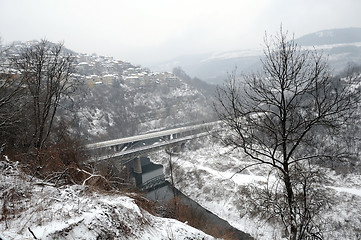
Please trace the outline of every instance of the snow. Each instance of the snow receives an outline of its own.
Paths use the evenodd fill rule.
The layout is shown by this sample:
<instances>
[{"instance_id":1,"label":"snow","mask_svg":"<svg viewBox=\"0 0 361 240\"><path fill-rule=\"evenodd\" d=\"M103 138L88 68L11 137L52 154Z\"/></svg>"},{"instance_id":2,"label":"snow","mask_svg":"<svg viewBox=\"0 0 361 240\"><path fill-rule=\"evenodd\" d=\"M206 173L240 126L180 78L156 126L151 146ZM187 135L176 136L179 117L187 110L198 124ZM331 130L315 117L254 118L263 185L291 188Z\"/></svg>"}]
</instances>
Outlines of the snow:
<instances>
[{"instance_id":1,"label":"snow","mask_svg":"<svg viewBox=\"0 0 361 240\"><path fill-rule=\"evenodd\" d=\"M229 149L216 145L211 145L194 151L190 151L182 153L174 158L173 160L179 172L176 172L176 185L178 189L197 202L202 206L228 222L234 227L242 231L250 234L257 239L272 239L276 236L280 240L278 231L258 219L251 219L239 210L242 204L242 200L239 196L242 192L243 187L249 184L255 184L259 182L265 182L266 178L261 174L267 171L262 169L254 170L245 170L243 174L237 173L240 160L236 153L229 153ZM152 158L153 161L167 165L167 155L155 154Z\"/></svg>"},{"instance_id":2,"label":"snow","mask_svg":"<svg viewBox=\"0 0 361 240\"><path fill-rule=\"evenodd\" d=\"M96 136L107 133L107 126L114 126L114 122L113 117L111 114L104 111L98 108L81 108L77 114L82 117L81 118L81 125L86 126L87 126L88 132L91 135ZM108 121L105 117L105 116L107 116Z\"/></svg>"},{"instance_id":3,"label":"snow","mask_svg":"<svg viewBox=\"0 0 361 240\"><path fill-rule=\"evenodd\" d=\"M142 239L146 240L155 239L214 239L214 238L186 224L173 219L162 218L152 215L138 206L133 198L123 193L103 193L92 190L88 187L76 185L70 186L64 186L56 188L51 186L40 186L35 184L41 180L31 178L21 173L17 168L17 164L6 161L0 161L0 187L2 194L0 201L2 208L0 212L3 219L0 223L1 238L5 240L15 240L34 239L31 232L39 239L45 240L56 239L76 239L80 240L103 239ZM8 209L7 214L3 209Z\"/></svg>"},{"instance_id":4,"label":"snow","mask_svg":"<svg viewBox=\"0 0 361 240\"><path fill-rule=\"evenodd\" d=\"M261 56L262 54L262 49L243 49L245 50L240 50L228 52L221 52L215 53L209 57L203 60L201 60L201 62L205 62L217 60L224 60L238 58L246 57Z\"/></svg>"},{"instance_id":5,"label":"snow","mask_svg":"<svg viewBox=\"0 0 361 240\"><path fill-rule=\"evenodd\" d=\"M361 47L361 42L353 42L355 43L350 43L330 44L321 45L313 46L306 46L302 47L303 49L310 50L325 50L340 47L352 45L352 46Z\"/></svg>"},{"instance_id":6,"label":"snow","mask_svg":"<svg viewBox=\"0 0 361 240\"><path fill-rule=\"evenodd\" d=\"M176 187L189 197L196 201L202 206L230 223L234 227L249 234L256 239L260 240L273 239L283 239L282 226L272 224L248 215L244 203L247 198L248 190L257 187L264 185L267 180L274 181L275 177L269 174L269 169L264 167L256 166L248 168L240 173L237 173L240 169L253 162L241 152L232 151L228 148L223 146L208 139L203 139L192 144L199 147L193 147L189 144L189 149L172 158ZM333 171L325 169L328 177L326 186L332 199L330 206L320 217L324 224L325 233L324 234L325 239L360 239L361 223L361 176L356 174L349 174L345 176L338 175ZM165 174L169 178L169 171L168 162L169 156L164 153L153 154L151 158L153 162L160 163L165 166Z\"/></svg>"},{"instance_id":7,"label":"snow","mask_svg":"<svg viewBox=\"0 0 361 240\"><path fill-rule=\"evenodd\" d=\"M361 198L361 189L353 188L340 187L328 186L328 187L333 189L339 192L343 192L348 193L354 195L360 196Z\"/></svg>"}]
</instances>

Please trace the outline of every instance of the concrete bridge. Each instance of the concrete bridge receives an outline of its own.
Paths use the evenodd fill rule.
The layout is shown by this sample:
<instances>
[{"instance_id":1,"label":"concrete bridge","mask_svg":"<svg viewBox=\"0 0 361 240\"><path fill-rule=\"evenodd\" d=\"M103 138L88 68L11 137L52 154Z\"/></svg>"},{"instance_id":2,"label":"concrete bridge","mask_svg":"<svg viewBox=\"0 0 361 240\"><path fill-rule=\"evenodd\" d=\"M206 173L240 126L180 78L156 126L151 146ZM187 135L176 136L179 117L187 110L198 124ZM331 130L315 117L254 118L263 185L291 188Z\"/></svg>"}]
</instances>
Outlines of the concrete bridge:
<instances>
[{"instance_id":1,"label":"concrete bridge","mask_svg":"<svg viewBox=\"0 0 361 240\"><path fill-rule=\"evenodd\" d=\"M162 186L168 185L167 184L164 175L158 175L160 176L156 176L146 181L141 183L140 190L143 191L141 192L154 190Z\"/></svg>"},{"instance_id":2,"label":"concrete bridge","mask_svg":"<svg viewBox=\"0 0 361 240\"><path fill-rule=\"evenodd\" d=\"M122 164L125 164L134 161L134 173L142 173L140 157L145 156L149 153L161 150L161 149L170 148L175 151L179 151L183 144L191 139L198 138L209 134L209 132L213 127L219 123L218 121L216 122L212 122L183 127L155 132L129 137L94 143L86 145L86 149L90 154L90 158L87 162L94 162L103 161L109 159L113 159Z\"/></svg>"}]
</instances>

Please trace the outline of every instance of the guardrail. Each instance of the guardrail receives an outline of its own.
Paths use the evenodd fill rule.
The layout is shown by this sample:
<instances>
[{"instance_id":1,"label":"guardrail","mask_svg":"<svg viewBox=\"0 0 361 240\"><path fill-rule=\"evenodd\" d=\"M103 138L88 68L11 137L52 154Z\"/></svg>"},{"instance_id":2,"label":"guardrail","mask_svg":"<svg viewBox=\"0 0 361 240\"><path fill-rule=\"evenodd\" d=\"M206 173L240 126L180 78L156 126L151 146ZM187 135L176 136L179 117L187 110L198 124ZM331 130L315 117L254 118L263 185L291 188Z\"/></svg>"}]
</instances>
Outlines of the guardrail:
<instances>
[{"instance_id":1,"label":"guardrail","mask_svg":"<svg viewBox=\"0 0 361 240\"><path fill-rule=\"evenodd\" d=\"M111 140L96 143L88 144L85 147L90 150L92 149L96 149L109 147L128 143L133 142L141 141L168 136L175 134L179 134L195 130L202 129L202 128L206 129L209 127L219 123L221 121L215 121L217 122L212 122L201 124L185 127L183 127L167 130L151 133L144 134L136 136L129 137Z\"/></svg>"},{"instance_id":2,"label":"guardrail","mask_svg":"<svg viewBox=\"0 0 361 240\"><path fill-rule=\"evenodd\" d=\"M153 189L155 189L162 185L166 185L167 183L165 179L164 175L159 175L141 184L140 189L142 191L149 191Z\"/></svg>"},{"instance_id":3,"label":"guardrail","mask_svg":"<svg viewBox=\"0 0 361 240\"><path fill-rule=\"evenodd\" d=\"M123 151L115 152L114 152L110 154L106 154L99 156L94 157L89 159L87 162L91 162L102 161L108 159L117 158L123 163L121 164L125 164L133 160L135 157L143 155L146 153L154 152L164 148L194 139L208 135L208 133L199 133L201 134L196 134L180 138L178 138L162 142L158 142L152 145L149 145Z\"/></svg>"}]
</instances>

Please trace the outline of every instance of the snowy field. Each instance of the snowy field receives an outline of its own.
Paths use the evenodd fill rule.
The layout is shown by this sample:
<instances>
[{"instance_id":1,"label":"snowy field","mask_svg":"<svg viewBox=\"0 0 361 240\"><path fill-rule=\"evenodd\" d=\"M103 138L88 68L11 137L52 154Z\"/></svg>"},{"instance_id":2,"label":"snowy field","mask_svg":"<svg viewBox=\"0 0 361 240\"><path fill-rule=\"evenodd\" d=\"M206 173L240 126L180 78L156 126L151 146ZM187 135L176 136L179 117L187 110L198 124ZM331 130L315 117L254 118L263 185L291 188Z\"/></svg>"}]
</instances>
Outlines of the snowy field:
<instances>
[{"instance_id":1,"label":"snowy field","mask_svg":"<svg viewBox=\"0 0 361 240\"><path fill-rule=\"evenodd\" d=\"M142 239L146 240L159 239L203 239L214 239L214 238L186 224L173 219L162 218L154 216L137 206L133 198L117 193L102 193L91 191L88 187L76 185L57 188L47 185L36 179L31 179L18 171L16 164L5 161L0 161L0 202L1 206L0 215L0 240L15 240L38 239L46 240L55 239L75 239L79 240L106 239Z\"/></svg>"},{"instance_id":2,"label":"snowy field","mask_svg":"<svg viewBox=\"0 0 361 240\"><path fill-rule=\"evenodd\" d=\"M210 140L202 139L208 143L202 145L207 147L202 147L196 150L187 150L172 158L174 170L176 186L185 194L200 204L220 217L226 220L233 226L240 230L250 234L256 239L262 240L275 239L282 239L282 227L269 224L261 219L250 218L245 211L245 201L250 188L262 186L269 177L272 182L273 176L268 175L269 169L258 167L249 168L240 174L236 172L241 168L252 162L239 152L231 152L229 149L217 144L212 144ZM361 239L361 176L351 174L344 176L338 175L334 172L326 169L327 173L326 186L333 201L327 211L321 216L325 239ZM166 174L169 178L168 165L169 156L164 153L159 153L152 156L152 161L163 164L165 167Z\"/></svg>"}]
</instances>

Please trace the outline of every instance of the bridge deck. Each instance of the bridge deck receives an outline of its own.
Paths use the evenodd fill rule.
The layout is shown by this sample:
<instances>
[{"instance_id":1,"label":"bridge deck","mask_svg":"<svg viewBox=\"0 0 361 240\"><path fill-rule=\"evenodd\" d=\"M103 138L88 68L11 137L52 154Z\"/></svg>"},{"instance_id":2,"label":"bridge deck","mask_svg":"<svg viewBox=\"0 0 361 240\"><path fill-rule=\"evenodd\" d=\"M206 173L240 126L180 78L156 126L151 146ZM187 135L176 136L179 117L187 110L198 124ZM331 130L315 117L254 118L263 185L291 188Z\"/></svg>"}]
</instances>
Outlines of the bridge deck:
<instances>
[{"instance_id":1,"label":"bridge deck","mask_svg":"<svg viewBox=\"0 0 361 240\"><path fill-rule=\"evenodd\" d=\"M95 149L104 148L127 143L140 141L150 139L166 136L173 135L171 134L181 133L208 127L218 123L218 120L217 122L213 122L196 125L185 127L183 127L167 130L151 133L135 136L117 139L106 141L96 143L88 144L85 147L90 150Z\"/></svg>"},{"instance_id":2,"label":"bridge deck","mask_svg":"<svg viewBox=\"0 0 361 240\"><path fill-rule=\"evenodd\" d=\"M124 164L130 161L136 156L140 155L145 152L152 152L166 147L170 145L182 142L189 141L187 140L198 138L207 135L207 133L199 133L201 134L197 134L184 137L158 143L156 144L144 146L133 149L122 151L116 152L109 154L107 154L90 159L88 162L102 161L103 160L114 158L121 158L121 159L123 163Z\"/></svg>"}]
</instances>

